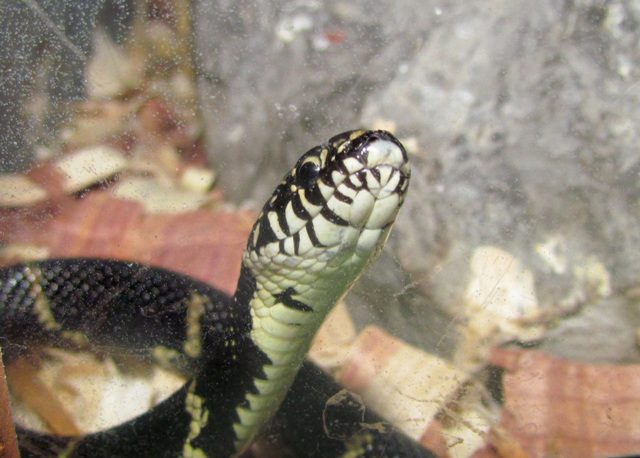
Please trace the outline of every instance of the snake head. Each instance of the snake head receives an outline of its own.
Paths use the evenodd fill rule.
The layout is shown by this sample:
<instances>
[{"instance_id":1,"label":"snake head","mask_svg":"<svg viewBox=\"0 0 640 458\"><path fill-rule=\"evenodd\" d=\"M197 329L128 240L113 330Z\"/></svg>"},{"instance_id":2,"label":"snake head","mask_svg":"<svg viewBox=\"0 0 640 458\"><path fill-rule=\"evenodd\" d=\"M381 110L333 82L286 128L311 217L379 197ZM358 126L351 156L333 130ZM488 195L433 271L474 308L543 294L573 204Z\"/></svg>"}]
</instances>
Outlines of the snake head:
<instances>
[{"instance_id":1,"label":"snake head","mask_svg":"<svg viewBox=\"0 0 640 458\"><path fill-rule=\"evenodd\" d=\"M385 131L356 130L343 133L310 150L301 157L293 169L287 174L263 209L253 230L244 259L252 258L252 263L257 269L262 264L270 264L269 269L290 267L295 277L297 269L317 269L354 266L355 270L360 269L378 255L405 197L410 176L407 152L399 141L391 134Z\"/></svg>"}]
</instances>

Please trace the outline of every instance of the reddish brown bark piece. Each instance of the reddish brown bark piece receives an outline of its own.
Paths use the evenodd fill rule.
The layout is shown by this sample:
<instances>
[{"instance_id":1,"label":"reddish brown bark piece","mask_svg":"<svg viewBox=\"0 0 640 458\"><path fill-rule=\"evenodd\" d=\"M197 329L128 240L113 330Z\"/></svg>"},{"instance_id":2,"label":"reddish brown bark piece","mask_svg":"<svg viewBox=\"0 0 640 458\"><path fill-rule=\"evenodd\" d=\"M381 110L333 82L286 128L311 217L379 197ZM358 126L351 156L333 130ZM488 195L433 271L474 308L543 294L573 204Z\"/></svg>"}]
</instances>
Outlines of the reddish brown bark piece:
<instances>
[{"instance_id":1,"label":"reddish brown bark piece","mask_svg":"<svg viewBox=\"0 0 640 458\"><path fill-rule=\"evenodd\" d=\"M429 424L428 428L422 436L419 441L422 445L426 447L440 458L450 458L450 454L448 452L448 448L442 432L442 424L437 419L433 419Z\"/></svg>"},{"instance_id":2,"label":"reddish brown bark piece","mask_svg":"<svg viewBox=\"0 0 640 458\"><path fill-rule=\"evenodd\" d=\"M534 351L512 351L499 349L493 353L492 362L508 370L503 379L505 403L500 430L517 440L529 457L555 456L583 458L632 454L640 451L640 365L598 365L567 361Z\"/></svg>"},{"instance_id":3,"label":"reddish brown bark piece","mask_svg":"<svg viewBox=\"0 0 640 458\"><path fill-rule=\"evenodd\" d=\"M1 352L0 353L0 458L19 458L19 454L18 449L16 435L13 423L9 398Z\"/></svg>"},{"instance_id":4,"label":"reddish brown bark piece","mask_svg":"<svg viewBox=\"0 0 640 458\"><path fill-rule=\"evenodd\" d=\"M113 198L108 191L93 191L83 198L58 205L50 203L29 211L8 211L6 217L0 219L0 232L4 241L10 243L33 244L49 248L51 257L98 257L134 260L168 268L185 273L214 285L229 293L234 292L239 273L242 253L255 217L251 212L230 212L213 209L206 209L171 215L144 213L140 204Z\"/></svg>"}]
</instances>

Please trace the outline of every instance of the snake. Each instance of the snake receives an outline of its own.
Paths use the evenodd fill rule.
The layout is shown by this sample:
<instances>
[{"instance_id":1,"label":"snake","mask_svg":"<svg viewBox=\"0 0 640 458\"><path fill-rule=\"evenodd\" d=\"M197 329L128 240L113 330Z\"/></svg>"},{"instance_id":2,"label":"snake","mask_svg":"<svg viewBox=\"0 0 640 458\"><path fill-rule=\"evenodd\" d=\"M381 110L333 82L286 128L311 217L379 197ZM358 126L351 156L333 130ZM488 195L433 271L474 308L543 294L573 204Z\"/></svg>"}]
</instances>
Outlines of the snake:
<instances>
[{"instance_id":1,"label":"snake","mask_svg":"<svg viewBox=\"0 0 640 458\"><path fill-rule=\"evenodd\" d=\"M110 457L239 457L259 438L284 438L283 456L371 457L376 456L435 456L397 431L379 426L384 423L372 411L364 414L353 399L330 403L340 387L304 359L314 336L329 312L381 252L404 199L411 179L408 155L400 141L389 132L378 130L356 130L342 133L306 152L282 180L257 217L244 251L236 293L231 297L205 283L160 267L113 259L65 258L26 262L0 270L0 340L7 363L39 344L66 346L86 344L98 349L148 355L160 349L194 373L181 389L140 416L105 430L78 436L58 436L17 426L21 456ZM327 419L329 405L338 406L335 418ZM342 419L355 415L352 423Z\"/></svg>"}]
</instances>

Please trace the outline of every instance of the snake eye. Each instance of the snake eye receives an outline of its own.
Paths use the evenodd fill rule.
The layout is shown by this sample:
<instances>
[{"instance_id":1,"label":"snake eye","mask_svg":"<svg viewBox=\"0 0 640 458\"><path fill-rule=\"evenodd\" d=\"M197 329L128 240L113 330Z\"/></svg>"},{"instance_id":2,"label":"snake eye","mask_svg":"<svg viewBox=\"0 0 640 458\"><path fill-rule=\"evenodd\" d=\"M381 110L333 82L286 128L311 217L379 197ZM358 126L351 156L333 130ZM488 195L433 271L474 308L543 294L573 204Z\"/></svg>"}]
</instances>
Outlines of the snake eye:
<instances>
[{"instance_id":1,"label":"snake eye","mask_svg":"<svg viewBox=\"0 0 640 458\"><path fill-rule=\"evenodd\" d=\"M316 162L310 161L306 161L299 165L295 177L297 185L303 188L308 188L314 185L318 178L320 170L320 166Z\"/></svg>"}]
</instances>

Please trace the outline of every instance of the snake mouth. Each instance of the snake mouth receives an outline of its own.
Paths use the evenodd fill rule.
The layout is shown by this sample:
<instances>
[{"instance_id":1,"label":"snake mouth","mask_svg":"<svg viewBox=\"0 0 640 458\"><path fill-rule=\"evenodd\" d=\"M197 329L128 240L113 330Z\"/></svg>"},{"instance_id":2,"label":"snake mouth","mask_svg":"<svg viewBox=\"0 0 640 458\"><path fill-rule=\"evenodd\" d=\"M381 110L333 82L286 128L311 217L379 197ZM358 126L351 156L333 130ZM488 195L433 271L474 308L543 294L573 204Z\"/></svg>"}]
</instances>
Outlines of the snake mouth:
<instances>
[{"instance_id":1,"label":"snake mouth","mask_svg":"<svg viewBox=\"0 0 640 458\"><path fill-rule=\"evenodd\" d=\"M372 131L368 132L356 131L349 133L351 140L344 140L338 148L335 160L342 163L333 168L330 177L335 190L326 200L327 209L333 214L347 222L350 227L361 229L381 229L393 222L396 214L404 199L410 176L410 169L406 151L400 142L387 131Z\"/></svg>"}]
</instances>

